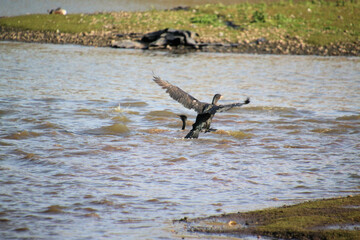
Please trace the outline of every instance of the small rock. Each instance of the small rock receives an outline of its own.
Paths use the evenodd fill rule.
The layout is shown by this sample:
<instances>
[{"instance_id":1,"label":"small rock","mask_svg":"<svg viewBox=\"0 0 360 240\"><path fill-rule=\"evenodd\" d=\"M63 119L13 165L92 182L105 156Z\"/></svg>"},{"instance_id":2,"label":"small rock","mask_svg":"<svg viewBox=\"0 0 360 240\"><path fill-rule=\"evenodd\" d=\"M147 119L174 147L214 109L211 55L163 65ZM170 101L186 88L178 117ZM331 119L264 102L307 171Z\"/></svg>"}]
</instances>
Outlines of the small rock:
<instances>
[{"instance_id":1,"label":"small rock","mask_svg":"<svg viewBox=\"0 0 360 240\"><path fill-rule=\"evenodd\" d=\"M67 14L67 11L66 10L61 8L62 7L57 7L59 8L48 10L49 15L50 14L54 14L65 15Z\"/></svg>"},{"instance_id":2,"label":"small rock","mask_svg":"<svg viewBox=\"0 0 360 240\"><path fill-rule=\"evenodd\" d=\"M238 25L231 21L225 21L225 24L229 27L235 29L240 29L240 27L240 25ZM243 29L241 29L241 30L245 30Z\"/></svg>"},{"instance_id":3,"label":"small rock","mask_svg":"<svg viewBox=\"0 0 360 240\"><path fill-rule=\"evenodd\" d=\"M190 10L190 7L188 6L179 6L175 7L169 10L172 11L180 11L181 10L186 11Z\"/></svg>"},{"instance_id":4,"label":"small rock","mask_svg":"<svg viewBox=\"0 0 360 240\"><path fill-rule=\"evenodd\" d=\"M237 222L235 221L229 221L228 224L229 226L233 226L237 225Z\"/></svg>"},{"instance_id":5,"label":"small rock","mask_svg":"<svg viewBox=\"0 0 360 240\"><path fill-rule=\"evenodd\" d=\"M255 41L256 44L259 45L263 43L267 42L267 39L263 37L261 38L260 38L256 40Z\"/></svg>"}]
</instances>

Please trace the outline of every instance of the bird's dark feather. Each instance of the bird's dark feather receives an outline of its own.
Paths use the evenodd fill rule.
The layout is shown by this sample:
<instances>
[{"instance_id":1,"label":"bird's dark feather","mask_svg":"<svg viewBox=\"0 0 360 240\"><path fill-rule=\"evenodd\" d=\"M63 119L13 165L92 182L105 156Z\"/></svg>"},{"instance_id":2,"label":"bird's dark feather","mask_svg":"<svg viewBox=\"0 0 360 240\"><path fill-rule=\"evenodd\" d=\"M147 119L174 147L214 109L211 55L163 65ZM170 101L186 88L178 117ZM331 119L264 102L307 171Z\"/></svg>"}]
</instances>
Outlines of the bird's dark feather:
<instances>
[{"instance_id":1,"label":"bird's dark feather","mask_svg":"<svg viewBox=\"0 0 360 240\"><path fill-rule=\"evenodd\" d=\"M164 89L166 89L166 92L169 93L170 97L182 104L185 107L189 109L193 109L198 113L202 113L204 107L208 104L201 102L195 98L178 87L173 85L168 82L161 79L160 77L154 76L153 78L154 82L155 82Z\"/></svg>"},{"instance_id":2,"label":"bird's dark feather","mask_svg":"<svg viewBox=\"0 0 360 240\"><path fill-rule=\"evenodd\" d=\"M235 103L231 104L223 105L214 106L212 112L216 113L217 112L222 112L227 111L235 107L239 107L243 105L248 104L250 103L250 99L248 98L242 103Z\"/></svg>"},{"instance_id":3,"label":"bird's dark feather","mask_svg":"<svg viewBox=\"0 0 360 240\"><path fill-rule=\"evenodd\" d=\"M190 132L184 138L198 138L200 132L202 131L207 132L211 131L210 127L212 119L217 112L222 112L227 111L235 107L239 107L246 104L250 103L250 99L248 97L243 103L236 103L224 105L217 105L217 101L221 98L221 94L215 94L213 99L212 104L205 103L199 101L195 98L178 87L173 85L168 82L163 80L154 75L153 80L164 89L166 89L166 91L172 98L180 103L184 106L189 109L194 109L198 114ZM183 126L182 129L184 129L186 125L186 116L180 116L183 122Z\"/></svg>"}]
</instances>

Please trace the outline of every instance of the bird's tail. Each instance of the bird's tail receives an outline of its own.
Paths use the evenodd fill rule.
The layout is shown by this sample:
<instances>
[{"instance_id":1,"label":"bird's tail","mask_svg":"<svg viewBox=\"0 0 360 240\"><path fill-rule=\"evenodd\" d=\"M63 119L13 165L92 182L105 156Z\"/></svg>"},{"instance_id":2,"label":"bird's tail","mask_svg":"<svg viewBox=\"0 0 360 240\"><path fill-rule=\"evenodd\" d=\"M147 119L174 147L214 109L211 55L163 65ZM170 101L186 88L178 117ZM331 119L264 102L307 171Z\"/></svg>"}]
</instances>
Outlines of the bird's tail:
<instances>
[{"instance_id":1,"label":"bird's tail","mask_svg":"<svg viewBox=\"0 0 360 240\"><path fill-rule=\"evenodd\" d=\"M201 131L196 129L195 130L191 130L185 137L185 139L191 138L195 139L199 137L199 132Z\"/></svg>"}]
</instances>

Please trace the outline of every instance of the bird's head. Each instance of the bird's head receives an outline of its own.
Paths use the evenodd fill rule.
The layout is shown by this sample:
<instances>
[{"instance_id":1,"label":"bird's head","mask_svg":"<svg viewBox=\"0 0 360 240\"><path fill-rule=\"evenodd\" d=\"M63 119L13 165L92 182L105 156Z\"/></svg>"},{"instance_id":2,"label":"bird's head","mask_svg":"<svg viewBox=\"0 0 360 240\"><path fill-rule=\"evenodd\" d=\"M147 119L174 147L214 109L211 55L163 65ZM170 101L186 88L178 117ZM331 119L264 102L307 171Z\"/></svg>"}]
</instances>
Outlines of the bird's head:
<instances>
[{"instance_id":1,"label":"bird's head","mask_svg":"<svg viewBox=\"0 0 360 240\"><path fill-rule=\"evenodd\" d=\"M221 94L215 94L212 101L212 104L216 105L219 100L223 97Z\"/></svg>"}]
</instances>

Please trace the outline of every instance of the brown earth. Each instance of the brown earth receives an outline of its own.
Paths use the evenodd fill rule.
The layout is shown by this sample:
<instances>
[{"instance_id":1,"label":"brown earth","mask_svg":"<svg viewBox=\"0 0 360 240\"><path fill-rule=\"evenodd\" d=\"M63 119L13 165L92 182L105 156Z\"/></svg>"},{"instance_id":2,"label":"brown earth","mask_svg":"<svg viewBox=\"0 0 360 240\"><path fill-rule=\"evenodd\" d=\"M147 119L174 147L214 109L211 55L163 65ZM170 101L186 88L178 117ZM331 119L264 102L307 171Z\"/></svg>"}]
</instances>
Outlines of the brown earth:
<instances>
[{"instance_id":1,"label":"brown earth","mask_svg":"<svg viewBox=\"0 0 360 240\"><path fill-rule=\"evenodd\" d=\"M183 218L179 220L175 220L174 223L181 224L185 224L185 229L190 232L213 234L225 234L231 236L243 237L248 235L255 236L265 236L278 239L296 239L311 240L332 239L336 240L343 239L360 239L360 195L350 196L330 199L325 199L306 202L294 205L247 212L243 212L233 213L194 219Z\"/></svg>"},{"instance_id":2,"label":"brown earth","mask_svg":"<svg viewBox=\"0 0 360 240\"><path fill-rule=\"evenodd\" d=\"M326 46L315 46L305 43L301 39L288 37L284 40L274 41L269 41L265 38L244 40L240 43L220 43L206 42L196 39L199 45L196 49L183 46L168 46L165 48L153 47L147 48L150 50L165 50L180 53L193 51L212 52L246 53L257 54L277 54L300 55L340 56L360 56L360 43L358 42L344 44L340 43L333 44ZM0 27L0 40L7 41L32 42L40 43L71 44L100 47L111 47L113 42L130 39L128 40L139 41L145 33L139 33L121 34L112 31L102 32L79 33L75 34L68 33L12 30L5 29Z\"/></svg>"}]
</instances>

